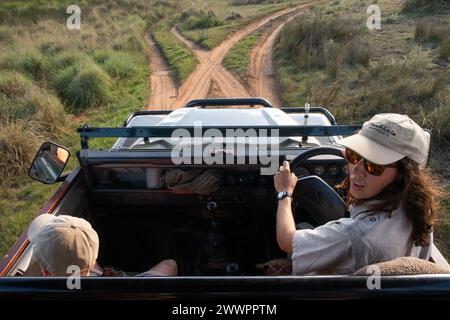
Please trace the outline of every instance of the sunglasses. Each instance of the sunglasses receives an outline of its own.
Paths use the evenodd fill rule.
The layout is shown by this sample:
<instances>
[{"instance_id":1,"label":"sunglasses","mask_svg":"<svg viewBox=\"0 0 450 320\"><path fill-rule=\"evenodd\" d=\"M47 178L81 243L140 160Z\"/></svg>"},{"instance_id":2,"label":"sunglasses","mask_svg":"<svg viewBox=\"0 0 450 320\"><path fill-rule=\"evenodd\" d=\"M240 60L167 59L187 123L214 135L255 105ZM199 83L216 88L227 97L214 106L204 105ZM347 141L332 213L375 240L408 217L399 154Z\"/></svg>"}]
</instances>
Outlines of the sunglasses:
<instances>
[{"instance_id":1,"label":"sunglasses","mask_svg":"<svg viewBox=\"0 0 450 320\"><path fill-rule=\"evenodd\" d=\"M354 165L358 163L362 158L363 161L363 165L366 171L370 174L375 176L379 176L383 174L384 170L388 167L397 167L396 163L386 165L382 165L376 164L365 159L360 155L351 149L345 148L345 153L344 151L345 158L349 163Z\"/></svg>"}]
</instances>

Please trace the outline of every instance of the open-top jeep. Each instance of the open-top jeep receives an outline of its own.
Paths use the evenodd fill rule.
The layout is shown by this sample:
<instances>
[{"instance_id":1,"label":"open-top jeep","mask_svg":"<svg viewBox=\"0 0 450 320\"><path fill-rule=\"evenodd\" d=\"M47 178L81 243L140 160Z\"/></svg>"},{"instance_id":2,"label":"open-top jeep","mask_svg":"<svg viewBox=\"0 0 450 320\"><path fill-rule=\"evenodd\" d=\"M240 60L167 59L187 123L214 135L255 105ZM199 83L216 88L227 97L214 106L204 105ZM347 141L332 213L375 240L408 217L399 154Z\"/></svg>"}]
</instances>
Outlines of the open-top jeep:
<instances>
[{"instance_id":1,"label":"open-top jeep","mask_svg":"<svg viewBox=\"0 0 450 320\"><path fill-rule=\"evenodd\" d=\"M346 168L338 142L344 136L353 134L360 126L337 125L333 116L328 110L318 107L297 107L273 108L267 100L256 98L237 99L211 99L190 101L185 107L171 111L141 111L132 113L121 128L102 128L80 127L81 150L77 154L80 166L67 175L61 176L69 154L63 147L44 142L30 169L30 176L45 183L64 182L39 213L65 214L82 217L90 221L100 236L99 263L127 271L127 277L83 277L81 290L68 290L65 278L41 278L32 261L32 250L25 232L0 262L0 274L7 277L0 278L0 296L5 297L156 299L253 296L295 299L308 298L450 297L450 274L424 275L382 276L381 289L372 291L367 285L368 276L277 276L264 274L264 262L287 256L278 247L275 235L276 202L273 175L284 160L288 160L293 171L300 179L294 194L294 216L297 224L308 223L317 226L347 215L341 193L334 186L345 178ZM174 258L178 264L178 277L132 277L133 273L142 271L165 258ZM94 150L89 148L90 138L119 137L110 150ZM434 246L432 258L435 262L447 263Z\"/></svg>"}]
</instances>

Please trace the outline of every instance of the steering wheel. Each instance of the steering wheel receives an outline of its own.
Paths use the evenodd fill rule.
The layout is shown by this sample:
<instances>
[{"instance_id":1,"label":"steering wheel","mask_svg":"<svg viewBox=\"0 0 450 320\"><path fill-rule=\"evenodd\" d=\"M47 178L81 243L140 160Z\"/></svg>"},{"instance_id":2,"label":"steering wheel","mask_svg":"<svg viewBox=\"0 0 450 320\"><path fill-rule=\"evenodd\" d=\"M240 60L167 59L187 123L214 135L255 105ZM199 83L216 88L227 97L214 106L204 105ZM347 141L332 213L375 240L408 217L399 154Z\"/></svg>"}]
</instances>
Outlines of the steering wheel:
<instances>
[{"instance_id":1,"label":"steering wheel","mask_svg":"<svg viewBox=\"0 0 450 320\"><path fill-rule=\"evenodd\" d=\"M320 146L307 150L290 161L290 165L291 171L295 171L295 169L302 165L304 165L305 161L312 157L320 155L334 155L343 158L342 150L336 147L324 146Z\"/></svg>"},{"instance_id":2,"label":"steering wheel","mask_svg":"<svg viewBox=\"0 0 450 320\"><path fill-rule=\"evenodd\" d=\"M299 178L293 193L293 197L297 205L296 210L299 205L308 212L309 220L315 227L326 223L333 220L337 220L346 216L346 212L345 203L341 197L322 179L317 176L312 175ZM297 174L297 169L305 163L309 158L320 155L333 155L343 158L342 150L336 147L325 146L321 146L307 150L293 159L290 163L291 171ZM294 219L298 220L298 218L294 212ZM296 223L301 222L296 220Z\"/></svg>"}]
</instances>

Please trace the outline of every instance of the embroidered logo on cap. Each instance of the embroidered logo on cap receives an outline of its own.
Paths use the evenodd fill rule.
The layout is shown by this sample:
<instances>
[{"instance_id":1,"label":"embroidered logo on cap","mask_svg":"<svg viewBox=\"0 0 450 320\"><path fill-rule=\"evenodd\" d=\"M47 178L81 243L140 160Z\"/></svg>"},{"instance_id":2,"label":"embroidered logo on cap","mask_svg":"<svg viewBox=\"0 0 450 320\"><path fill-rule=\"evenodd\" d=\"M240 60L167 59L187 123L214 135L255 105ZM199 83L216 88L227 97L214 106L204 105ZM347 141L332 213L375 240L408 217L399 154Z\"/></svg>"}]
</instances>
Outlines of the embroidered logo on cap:
<instances>
[{"instance_id":1,"label":"embroidered logo on cap","mask_svg":"<svg viewBox=\"0 0 450 320\"><path fill-rule=\"evenodd\" d=\"M396 134L394 130L389 126L387 126L382 124L370 123L369 125L369 129L371 129L377 131L377 132L386 136L396 136Z\"/></svg>"}]
</instances>

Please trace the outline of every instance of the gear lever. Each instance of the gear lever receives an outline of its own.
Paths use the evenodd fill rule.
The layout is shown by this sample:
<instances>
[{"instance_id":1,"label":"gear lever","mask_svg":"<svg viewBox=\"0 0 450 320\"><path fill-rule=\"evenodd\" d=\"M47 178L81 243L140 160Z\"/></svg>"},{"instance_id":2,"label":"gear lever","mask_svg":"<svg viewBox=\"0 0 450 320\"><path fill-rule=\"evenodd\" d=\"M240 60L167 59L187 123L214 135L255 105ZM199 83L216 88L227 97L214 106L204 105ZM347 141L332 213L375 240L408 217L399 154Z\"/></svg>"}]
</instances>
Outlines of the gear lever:
<instances>
[{"instance_id":1,"label":"gear lever","mask_svg":"<svg viewBox=\"0 0 450 320\"><path fill-rule=\"evenodd\" d=\"M223 235L219 229L219 221L216 219L215 212L217 208L217 203L213 201L209 201L206 206L206 209L210 212L211 216L211 222L204 250L206 261L206 266L207 271L211 272L220 271L225 269L228 261L226 250L225 239Z\"/></svg>"}]
</instances>

